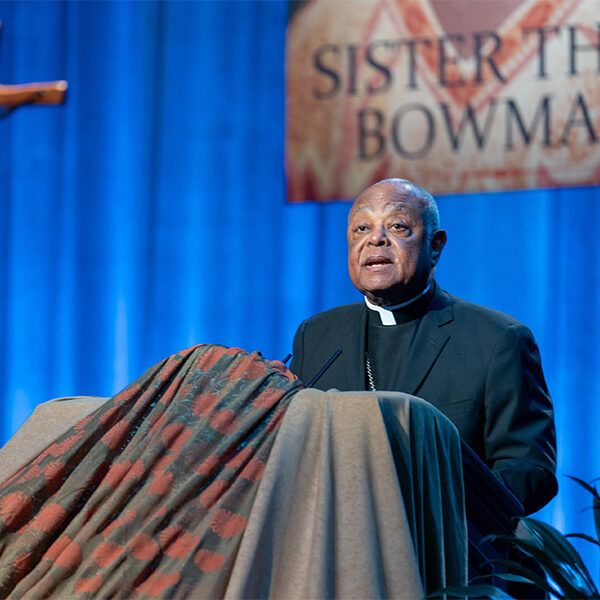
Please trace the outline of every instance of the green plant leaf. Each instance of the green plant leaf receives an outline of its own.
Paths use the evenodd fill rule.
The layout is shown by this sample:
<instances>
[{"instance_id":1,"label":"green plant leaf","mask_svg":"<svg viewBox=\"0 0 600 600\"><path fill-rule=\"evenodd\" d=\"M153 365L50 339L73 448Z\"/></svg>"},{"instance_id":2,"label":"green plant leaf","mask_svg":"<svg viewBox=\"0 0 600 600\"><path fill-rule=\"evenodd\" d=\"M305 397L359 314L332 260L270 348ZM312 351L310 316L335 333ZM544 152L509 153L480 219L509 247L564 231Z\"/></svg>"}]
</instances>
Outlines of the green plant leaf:
<instances>
[{"instance_id":1,"label":"green plant leaf","mask_svg":"<svg viewBox=\"0 0 600 600\"><path fill-rule=\"evenodd\" d=\"M471 581L495 577L508 581L529 583L550 594L563 600L580 598L600 600L600 593L585 564L577 551L568 538L582 539L600 547L600 494L594 485L600 478L587 482L574 476L568 476L592 495L592 505L596 538L586 534L578 533L563 535L550 525L529 517L519 519L530 536L490 535L483 539L500 540L516 548L536 561L543 570L547 579L516 561L503 559L494 559L487 562L496 567L507 571L503 573L494 573L478 577ZM469 585L465 590L473 597L505 598L507 596L497 596L498 592L505 594L495 586L477 585Z\"/></svg>"},{"instance_id":2,"label":"green plant leaf","mask_svg":"<svg viewBox=\"0 0 600 600\"><path fill-rule=\"evenodd\" d=\"M596 496L594 496L593 505L596 534L598 540L600 543L600 499Z\"/></svg>"},{"instance_id":3,"label":"green plant leaf","mask_svg":"<svg viewBox=\"0 0 600 600\"><path fill-rule=\"evenodd\" d=\"M427 596L427 598L441 598L445 595L456 598L485 598L493 600L515 600L512 596L495 586L491 585L480 584L478 585L471 585L463 587L457 586L451 586L437 591Z\"/></svg>"},{"instance_id":4,"label":"green plant leaf","mask_svg":"<svg viewBox=\"0 0 600 600\"><path fill-rule=\"evenodd\" d=\"M571 479L577 483L589 492L593 497L593 502L592 506L594 513L594 521L597 539L600 543L600 494L592 484L600 479L600 478L597 478L588 483L581 479L576 477L566 475Z\"/></svg>"},{"instance_id":5,"label":"green plant leaf","mask_svg":"<svg viewBox=\"0 0 600 600\"><path fill-rule=\"evenodd\" d=\"M573 533L571 534L566 534L565 537L568 538L576 538L585 540L598 546L600 546L600 542L588 535L579 533Z\"/></svg>"},{"instance_id":6,"label":"green plant leaf","mask_svg":"<svg viewBox=\"0 0 600 600\"><path fill-rule=\"evenodd\" d=\"M470 580L469 585L476 581L493 578L503 579L502 580L529 584L534 586L534 582L529 578L511 573L506 573L502 572L500 573L491 573L475 577ZM548 586L548 590L554 594L556 594L556 590L555 590L550 586Z\"/></svg>"},{"instance_id":7,"label":"green plant leaf","mask_svg":"<svg viewBox=\"0 0 600 600\"><path fill-rule=\"evenodd\" d=\"M536 519L524 518L520 520L528 531L538 543L539 547L544 550L554 558L554 572L549 574L556 582L561 583L554 578L559 572L566 578L573 587L590 595L599 595L594 582L583 560L569 541L553 527Z\"/></svg>"},{"instance_id":8,"label":"green plant leaf","mask_svg":"<svg viewBox=\"0 0 600 600\"><path fill-rule=\"evenodd\" d=\"M571 563L587 570L583 561L580 556L572 545L560 532L550 525L536 519L526 517L520 520L539 547L544 547L547 551L560 560Z\"/></svg>"},{"instance_id":9,"label":"green plant leaf","mask_svg":"<svg viewBox=\"0 0 600 600\"><path fill-rule=\"evenodd\" d=\"M573 476L567 475L570 479L576 482L590 493L591 493L594 498L600 501L600 495L595 487L581 479Z\"/></svg>"},{"instance_id":10,"label":"green plant leaf","mask_svg":"<svg viewBox=\"0 0 600 600\"><path fill-rule=\"evenodd\" d=\"M516 574L524 578L529 583L535 585L542 590L546 591L560 598L564 597L557 592L548 582L543 576L524 566L520 563L515 561L504 559L492 559L488 562L494 566L506 569L507 572L511 574ZM501 578L504 578L505 573L494 573L489 575L479 576L484 577L497 576Z\"/></svg>"},{"instance_id":11,"label":"green plant leaf","mask_svg":"<svg viewBox=\"0 0 600 600\"><path fill-rule=\"evenodd\" d=\"M549 546L545 546L543 541L540 546L539 539L527 540L505 535L488 536L493 539L499 539L515 546L536 560L546 573L559 587L562 593L568 598L574 598L589 597L594 595L595 589L590 590L575 566L557 557L550 551Z\"/></svg>"}]
</instances>

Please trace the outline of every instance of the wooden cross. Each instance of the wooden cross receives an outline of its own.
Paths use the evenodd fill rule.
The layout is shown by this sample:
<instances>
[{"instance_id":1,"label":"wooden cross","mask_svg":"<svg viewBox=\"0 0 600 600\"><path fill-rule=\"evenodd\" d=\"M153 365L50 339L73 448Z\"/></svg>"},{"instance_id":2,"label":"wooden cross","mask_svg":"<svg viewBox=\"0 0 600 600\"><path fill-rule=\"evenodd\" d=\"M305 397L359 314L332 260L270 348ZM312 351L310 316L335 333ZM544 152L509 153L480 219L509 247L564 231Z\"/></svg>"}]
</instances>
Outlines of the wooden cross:
<instances>
[{"instance_id":1,"label":"wooden cross","mask_svg":"<svg viewBox=\"0 0 600 600\"><path fill-rule=\"evenodd\" d=\"M64 103L65 93L68 87L66 81L62 80L61 81L41 82L17 85L4 85L0 84L0 118L6 116L16 108L25 104L39 104L52 105ZM2 24L0 21L0 29Z\"/></svg>"}]
</instances>

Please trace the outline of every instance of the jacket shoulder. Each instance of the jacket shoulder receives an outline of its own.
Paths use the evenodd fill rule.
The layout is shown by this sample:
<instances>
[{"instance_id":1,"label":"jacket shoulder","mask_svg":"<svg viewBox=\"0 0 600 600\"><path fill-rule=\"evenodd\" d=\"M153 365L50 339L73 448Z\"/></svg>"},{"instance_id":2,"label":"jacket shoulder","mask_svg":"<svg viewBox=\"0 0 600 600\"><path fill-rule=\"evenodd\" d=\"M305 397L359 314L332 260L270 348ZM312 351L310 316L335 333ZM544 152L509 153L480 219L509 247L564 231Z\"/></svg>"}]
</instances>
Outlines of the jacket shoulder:
<instances>
[{"instance_id":1,"label":"jacket shoulder","mask_svg":"<svg viewBox=\"0 0 600 600\"><path fill-rule=\"evenodd\" d=\"M346 322L350 322L359 317L365 305L359 302L335 307L319 313L305 320L303 324L306 328L320 327L339 324Z\"/></svg>"},{"instance_id":2,"label":"jacket shoulder","mask_svg":"<svg viewBox=\"0 0 600 600\"><path fill-rule=\"evenodd\" d=\"M449 301L452 305L454 318L458 321L465 320L471 321L475 324L494 330L504 330L508 328L521 329L529 331L527 327L520 321L507 313L468 301L446 292Z\"/></svg>"}]
</instances>

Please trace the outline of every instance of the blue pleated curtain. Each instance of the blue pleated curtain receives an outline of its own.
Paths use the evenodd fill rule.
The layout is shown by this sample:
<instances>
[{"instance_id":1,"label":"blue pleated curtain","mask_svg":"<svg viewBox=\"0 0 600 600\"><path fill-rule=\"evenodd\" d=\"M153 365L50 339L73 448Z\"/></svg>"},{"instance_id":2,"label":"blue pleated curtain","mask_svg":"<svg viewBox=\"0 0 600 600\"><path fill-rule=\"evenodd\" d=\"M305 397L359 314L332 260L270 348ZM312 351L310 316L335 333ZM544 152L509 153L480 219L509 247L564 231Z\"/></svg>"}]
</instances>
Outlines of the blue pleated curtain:
<instances>
[{"instance_id":1,"label":"blue pleated curtain","mask_svg":"<svg viewBox=\"0 0 600 600\"><path fill-rule=\"evenodd\" d=\"M345 225L348 203L286 205L284 175L284 59L287 1L167 1L0 2L0 83L7 84L66 78L70 86L64 107L22 107L0 123L0 441L6 440L38 403L59 395L111 395L163 357L195 343L209 342L261 351L266 357L282 359L291 348L293 334L300 321L322 309L359 299L346 274ZM532 329L540 345L547 379L555 402L559 443L559 496L540 515L564 531L592 531L591 511L581 512L590 502L564 474L590 479L600 475L600 327L596 313L600 305L600 191L596 187L440 197L439 204L449 241L438 270L438 280L448 291L515 315ZM582 550L598 574L598 555L583 546Z\"/></svg>"}]
</instances>

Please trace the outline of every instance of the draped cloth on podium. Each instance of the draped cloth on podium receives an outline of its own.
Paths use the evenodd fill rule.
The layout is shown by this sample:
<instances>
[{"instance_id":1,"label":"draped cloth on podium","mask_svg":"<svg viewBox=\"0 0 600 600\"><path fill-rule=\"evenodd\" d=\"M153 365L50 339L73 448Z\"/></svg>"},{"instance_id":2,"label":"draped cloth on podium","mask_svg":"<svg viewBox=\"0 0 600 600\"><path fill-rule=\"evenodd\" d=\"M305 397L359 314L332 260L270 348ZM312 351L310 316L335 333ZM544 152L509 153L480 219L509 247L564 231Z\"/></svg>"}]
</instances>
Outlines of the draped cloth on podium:
<instances>
[{"instance_id":1,"label":"draped cloth on podium","mask_svg":"<svg viewBox=\"0 0 600 600\"><path fill-rule=\"evenodd\" d=\"M75 423L53 424L45 412L47 445L27 457L27 440L18 436L0 452L0 473L8 462L21 459L22 467L0 486L0 595L19 597L148 597L241 598L418 597L440 586L464 583L466 568L466 535L458 434L446 418L420 400L401 394L362 394L304 391L296 380L273 369L260 355L216 346L200 346L180 352L155 366L114 398L90 404L90 412ZM35 436L36 423L28 423L23 431Z\"/></svg>"},{"instance_id":2,"label":"draped cloth on podium","mask_svg":"<svg viewBox=\"0 0 600 600\"><path fill-rule=\"evenodd\" d=\"M447 585L465 585L467 566L467 538L462 479L460 440L456 429L445 416L424 401L406 394L390 392L364 393L307 390L297 393L287 410L264 473L247 527L247 535L242 542L227 595L232 598L423 598L422 581L427 594Z\"/></svg>"}]
</instances>

